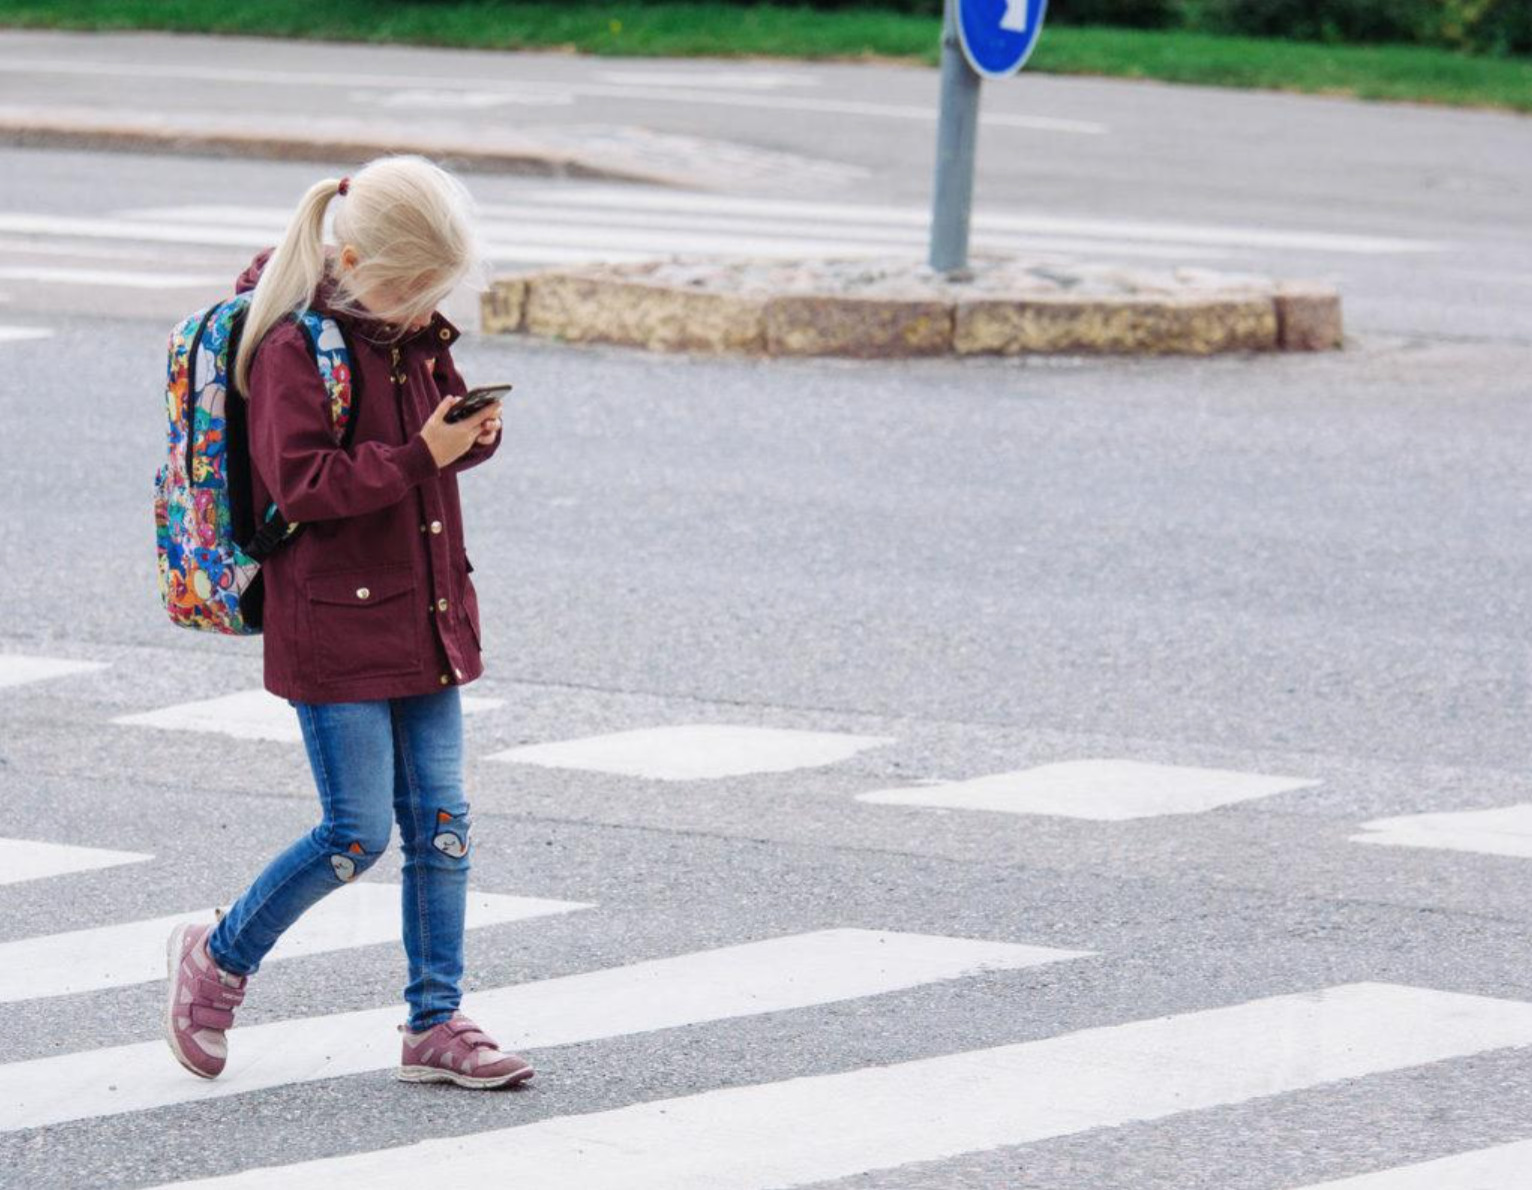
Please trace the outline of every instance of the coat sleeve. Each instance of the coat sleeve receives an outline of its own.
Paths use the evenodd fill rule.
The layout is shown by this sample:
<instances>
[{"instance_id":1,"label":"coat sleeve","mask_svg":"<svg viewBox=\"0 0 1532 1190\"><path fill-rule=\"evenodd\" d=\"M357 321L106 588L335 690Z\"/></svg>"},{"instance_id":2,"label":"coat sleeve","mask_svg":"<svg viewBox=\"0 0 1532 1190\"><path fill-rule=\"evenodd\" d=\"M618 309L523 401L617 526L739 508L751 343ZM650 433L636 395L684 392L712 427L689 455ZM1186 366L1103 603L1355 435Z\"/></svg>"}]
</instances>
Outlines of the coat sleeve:
<instances>
[{"instance_id":1,"label":"coat sleeve","mask_svg":"<svg viewBox=\"0 0 1532 1190\"><path fill-rule=\"evenodd\" d=\"M336 441L330 415L328 393L301 331L295 324L281 323L260 344L251 367L248 418L251 460L283 515L290 523L361 515L396 503L414 486L439 473L425 438L417 432L404 445L364 440L342 449Z\"/></svg>"},{"instance_id":2,"label":"coat sleeve","mask_svg":"<svg viewBox=\"0 0 1532 1190\"><path fill-rule=\"evenodd\" d=\"M449 351L445 349L437 357L434 374L440 394L444 397L464 395L468 390L468 386L456 368ZM465 454L445 465L442 469L443 473L456 473L475 466L491 457L497 450L504 435L502 429L488 445L481 445L476 440Z\"/></svg>"}]
</instances>

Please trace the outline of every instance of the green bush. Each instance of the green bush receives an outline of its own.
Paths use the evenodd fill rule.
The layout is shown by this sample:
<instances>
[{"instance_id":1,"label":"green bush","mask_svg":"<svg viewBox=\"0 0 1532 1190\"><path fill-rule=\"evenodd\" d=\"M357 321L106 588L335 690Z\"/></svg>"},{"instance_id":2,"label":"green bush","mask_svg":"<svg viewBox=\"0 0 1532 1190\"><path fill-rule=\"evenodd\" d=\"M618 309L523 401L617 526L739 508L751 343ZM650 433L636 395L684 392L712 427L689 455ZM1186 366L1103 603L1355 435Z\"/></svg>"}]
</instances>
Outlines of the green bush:
<instances>
[{"instance_id":1,"label":"green bush","mask_svg":"<svg viewBox=\"0 0 1532 1190\"><path fill-rule=\"evenodd\" d=\"M1434 45L1504 54L1532 52L1532 0L1184 0L1182 12L1186 25L1207 31L1265 37L1285 37L1300 40L1372 44L1396 42Z\"/></svg>"},{"instance_id":2,"label":"green bush","mask_svg":"<svg viewBox=\"0 0 1532 1190\"><path fill-rule=\"evenodd\" d=\"M1183 0L1049 0L1047 18L1049 22L1079 25L1104 25L1145 28L1173 27L1182 24L1181 9ZM941 16L944 0L797 0L802 7L826 10L839 10L863 8L935 16ZM792 6L795 0L768 0L777 7ZM763 0L737 0L742 4L749 5Z\"/></svg>"}]
</instances>

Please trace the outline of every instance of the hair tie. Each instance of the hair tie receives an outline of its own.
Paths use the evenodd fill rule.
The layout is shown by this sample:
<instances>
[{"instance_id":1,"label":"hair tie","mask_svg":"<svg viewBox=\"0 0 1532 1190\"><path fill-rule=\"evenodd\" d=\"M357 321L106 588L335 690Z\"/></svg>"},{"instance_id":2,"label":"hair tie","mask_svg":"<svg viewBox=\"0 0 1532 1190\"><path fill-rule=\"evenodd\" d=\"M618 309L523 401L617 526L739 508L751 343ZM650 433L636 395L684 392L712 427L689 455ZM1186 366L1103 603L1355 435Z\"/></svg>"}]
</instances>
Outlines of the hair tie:
<instances>
[{"instance_id":1,"label":"hair tie","mask_svg":"<svg viewBox=\"0 0 1532 1190\"><path fill-rule=\"evenodd\" d=\"M349 175L344 177L339 181L338 193L343 196L348 195L350 180Z\"/></svg>"}]
</instances>

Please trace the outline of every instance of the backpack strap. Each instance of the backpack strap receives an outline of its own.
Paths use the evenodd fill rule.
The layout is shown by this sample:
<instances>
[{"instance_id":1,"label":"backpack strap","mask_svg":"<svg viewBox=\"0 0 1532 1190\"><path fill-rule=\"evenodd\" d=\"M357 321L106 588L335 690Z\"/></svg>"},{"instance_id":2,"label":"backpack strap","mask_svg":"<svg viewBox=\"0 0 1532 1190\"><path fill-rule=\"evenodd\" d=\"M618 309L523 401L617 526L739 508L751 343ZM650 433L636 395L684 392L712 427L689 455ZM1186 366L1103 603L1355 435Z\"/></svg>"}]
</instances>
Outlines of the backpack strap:
<instances>
[{"instance_id":1,"label":"backpack strap","mask_svg":"<svg viewBox=\"0 0 1532 1190\"><path fill-rule=\"evenodd\" d=\"M360 383L352 367L353 354L346 330L334 319L307 308L301 315L291 316L299 325L328 394L332 425L337 430L338 444L343 448L349 447L354 437L360 401ZM266 510L261 524L244 550L253 560L262 561L299 531L302 522L286 522L273 500Z\"/></svg>"}]
</instances>

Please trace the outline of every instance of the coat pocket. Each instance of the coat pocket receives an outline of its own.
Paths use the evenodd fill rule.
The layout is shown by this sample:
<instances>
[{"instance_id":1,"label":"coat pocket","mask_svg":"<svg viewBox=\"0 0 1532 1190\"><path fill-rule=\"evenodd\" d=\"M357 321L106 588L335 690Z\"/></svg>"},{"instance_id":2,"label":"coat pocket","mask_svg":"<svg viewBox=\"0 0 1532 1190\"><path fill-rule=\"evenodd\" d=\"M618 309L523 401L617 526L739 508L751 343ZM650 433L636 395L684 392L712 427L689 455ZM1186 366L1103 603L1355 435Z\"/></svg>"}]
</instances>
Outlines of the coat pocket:
<instances>
[{"instance_id":1,"label":"coat pocket","mask_svg":"<svg viewBox=\"0 0 1532 1190\"><path fill-rule=\"evenodd\" d=\"M311 650L318 680L324 683L348 683L373 677L417 673L421 668L421 629L424 618L423 601L412 566L406 564L392 567L367 567L310 576L305 585Z\"/></svg>"},{"instance_id":2,"label":"coat pocket","mask_svg":"<svg viewBox=\"0 0 1532 1190\"><path fill-rule=\"evenodd\" d=\"M462 594L462 603L465 618L468 624L476 645L482 654L482 638L476 589L468 573L472 568L470 563L461 573Z\"/></svg>"}]
</instances>

